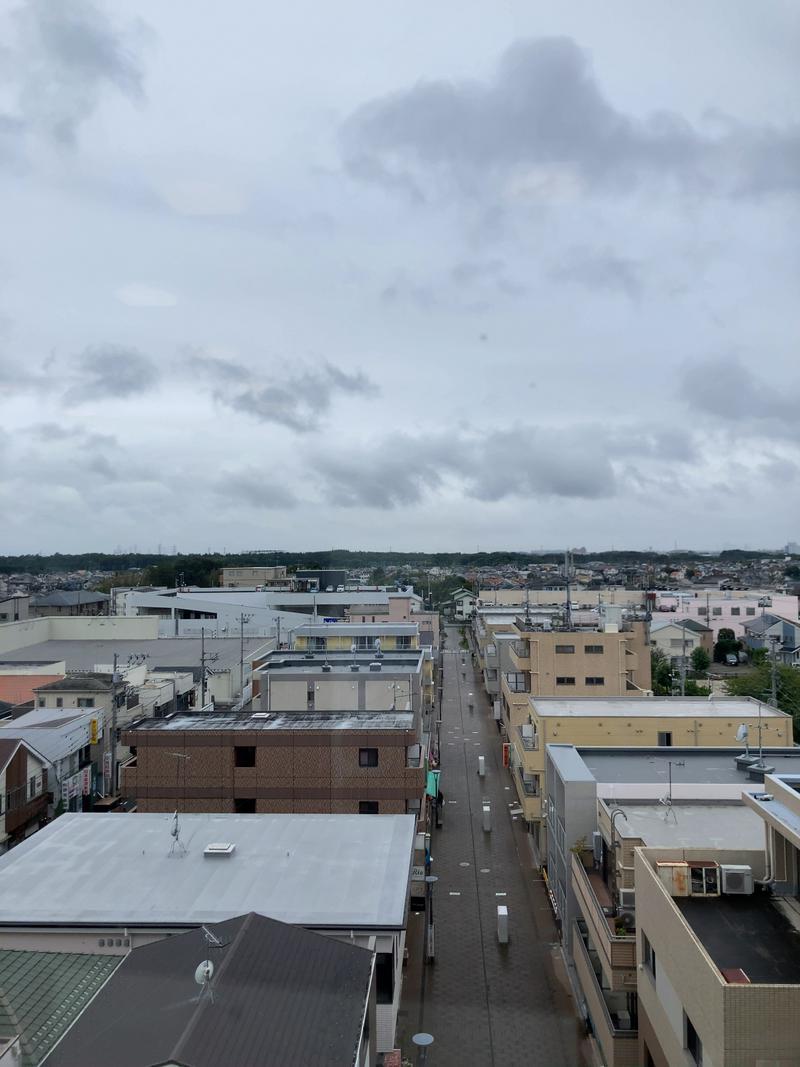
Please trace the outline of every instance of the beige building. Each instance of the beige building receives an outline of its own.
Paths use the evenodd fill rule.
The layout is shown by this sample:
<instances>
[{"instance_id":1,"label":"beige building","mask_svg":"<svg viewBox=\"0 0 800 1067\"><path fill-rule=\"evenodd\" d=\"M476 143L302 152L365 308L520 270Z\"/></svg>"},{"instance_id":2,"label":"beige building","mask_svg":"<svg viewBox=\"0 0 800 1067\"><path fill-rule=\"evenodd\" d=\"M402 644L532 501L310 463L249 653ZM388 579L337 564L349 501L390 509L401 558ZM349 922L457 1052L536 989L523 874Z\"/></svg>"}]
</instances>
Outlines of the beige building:
<instances>
[{"instance_id":1,"label":"beige building","mask_svg":"<svg viewBox=\"0 0 800 1067\"><path fill-rule=\"evenodd\" d=\"M800 1061L800 830L800 775L767 775L763 793L743 797L745 802L764 822L766 847L755 853L708 849L637 849L635 857L637 931L639 1044L639 1062L657 1067L768 1067L795 1067Z\"/></svg>"},{"instance_id":2,"label":"beige building","mask_svg":"<svg viewBox=\"0 0 800 1067\"><path fill-rule=\"evenodd\" d=\"M784 713L750 698L718 698L620 697L613 699L576 698L568 699L529 696L525 717L515 708L516 718L508 724L508 763L524 818L530 825L536 851L542 858L547 850L542 820L542 797L545 792L545 748L550 743L584 746L620 747L728 747L735 743L736 732L741 725L747 725L751 739L757 737L760 726L764 746L789 748L793 745L792 718Z\"/></svg>"},{"instance_id":3,"label":"beige building","mask_svg":"<svg viewBox=\"0 0 800 1067\"><path fill-rule=\"evenodd\" d=\"M654 619L650 627L650 639L651 647L660 651L670 662L677 663L685 656L688 662L696 648L701 648L708 654L709 658L713 658L714 642L713 630L701 623L694 620Z\"/></svg>"},{"instance_id":4,"label":"beige building","mask_svg":"<svg viewBox=\"0 0 800 1067\"><path fill-rule=\"evenodd\" d=\"M221 584L228 588L251 588L257 586L282 585L288 585L289 581L286 566L253 566L251 567L223 567L222 572Z\"/></svg>"}]
</instances>

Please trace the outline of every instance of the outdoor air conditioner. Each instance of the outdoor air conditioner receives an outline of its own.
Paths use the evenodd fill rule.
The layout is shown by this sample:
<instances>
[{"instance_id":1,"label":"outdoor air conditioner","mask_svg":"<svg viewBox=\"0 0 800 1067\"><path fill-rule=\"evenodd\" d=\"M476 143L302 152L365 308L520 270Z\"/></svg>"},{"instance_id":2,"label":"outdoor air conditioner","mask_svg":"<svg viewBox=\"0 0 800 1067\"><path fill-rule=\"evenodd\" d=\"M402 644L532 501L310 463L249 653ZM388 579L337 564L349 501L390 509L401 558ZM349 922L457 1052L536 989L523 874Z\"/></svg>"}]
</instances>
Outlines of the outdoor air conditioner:
<instances>
[{"instance_id":1,"label":"outdoor air conditioner","mask_svg":"<svg viewBox=\"0 0 800 1067\"><path fill-rule=\"evenodd\" d=\"M619 897L620 909L623 910L631 911L635 910L635 890L631 888L621 888L619 891Z\"/></svg>"},{"instance_id":2,"label":"outdoor air conditioner","mask_svg":"<svg viewBox=\"0 0 800 1067\"><path fill-rule=\"evenodd\" d=\"M532 724L522 724L521 729L522 737L529 740L533 741L534 735L534 729Z\"/></svg>"},{"instance_id":3,"label":"outdoor air conditioner","mask_svg":"<svg viewBox=\"0 0 800 1067\"><path fill-rule=\"evenodd\" d=\"M689 869L686 861L656 861L656 872L659 878L665 886L672 897L689 897Z\"/></svg>"},{"instance_id":4,"label":"outdoor air conditioner","mask_svg":"<svg viewBox=\"0 0 800 1067\"><path fill-rule=\"evenodd\" d=\"M599 864L602 860L602 834L598 831L592 831L592 849L594 861Z\"/></svg>"},{"instance_id":5,"label":"outdoor air conditioner","mask_svg":"<svg viewBox=\"0 0 800 1067\"><path fill-rule=\"evenodd\" d=\"M720 868L722 893L733 895L751 895L754 891L754 882L752 868L746 865L722 865Z\"/></svg>"},{"instance_id":6,"label":"outdoor air conditioner","mask_svg":"<svg viewBox=\"0 0 800 1067\"><path fill-rule=\"evenodd\" d=\"M630 1012L626 1010L620 1010L616 1012L617 1026L615 1027L619 1030L631 1030L631 1019Z\"/></svg>"}]
</instances>

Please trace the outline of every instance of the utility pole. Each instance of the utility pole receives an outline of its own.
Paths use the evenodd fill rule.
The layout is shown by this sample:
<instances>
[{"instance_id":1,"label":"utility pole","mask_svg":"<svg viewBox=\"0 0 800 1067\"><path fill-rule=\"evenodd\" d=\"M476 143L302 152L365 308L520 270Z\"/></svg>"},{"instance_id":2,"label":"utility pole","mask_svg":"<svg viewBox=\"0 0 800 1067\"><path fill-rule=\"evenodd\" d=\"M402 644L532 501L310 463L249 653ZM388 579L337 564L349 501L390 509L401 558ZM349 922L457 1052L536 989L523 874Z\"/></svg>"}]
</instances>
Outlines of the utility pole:
<instances>
[{"instance_id":1,"label":"utility pole","mask_svg":"<svg viewBox=\"0 0 800 1067\"><path fill-rule=\"evenodd\" d=\"M685 623L681 621L682 639L682 652L681 659L680 682L680 694L683 698L685 695L686 681L686 672L687 668L686 659L686 636Z\"/></svg>"},{"instance_id":2,"label":"utility pole","mask_svg":"<svg viewBox=\"0 0 800 1067\"><path fill-rule=\"evenodd\" d=\"M204 631L204 627L201 627L201 712L205 706L206 700L206 673L205 652Z\"/></svg>"},{"instance_id":3,"label":"utility pole","mask_svg":"<svg viewBox=\"0 0 800 1067\"><path fill-rule=\"evenodd\" d=\"M117 737L117 694L118 674L117 670L118 660L118 655L114 652L112 674L112 701L109 745L110 753L110 790L112 795L116 795Z\"/></svg>"},{"instance_id":4,"label":"utility pole","mask_svg":"<svg viewBox=\"0 0 800 1067\"><path fill-rule=\"evenodd\" d=\"M776 652L779 639L777 635L770 635L771 651L771 688L770 703L772 707L778 708L777 687L777 659Z\"/></svg>"}]
</instances>

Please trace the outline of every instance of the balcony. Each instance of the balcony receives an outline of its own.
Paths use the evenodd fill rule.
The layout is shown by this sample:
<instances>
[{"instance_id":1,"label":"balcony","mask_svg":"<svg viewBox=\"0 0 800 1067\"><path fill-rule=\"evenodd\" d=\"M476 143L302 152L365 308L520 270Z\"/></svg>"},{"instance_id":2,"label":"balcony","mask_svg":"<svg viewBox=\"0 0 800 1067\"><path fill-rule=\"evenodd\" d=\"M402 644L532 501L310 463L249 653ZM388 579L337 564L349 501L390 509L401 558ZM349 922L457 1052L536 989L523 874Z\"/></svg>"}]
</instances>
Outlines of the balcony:
<instances>
[{"instance_id":1,"label":"balcony","mask_svg":"<svg viewBox=\"0 0 800 1067\"><path fill-rule=\"evenodd\" d=\"M526 641L511 641L510 648L512 660L519 670L530 670L530 644Z\"/></svg>"},{"instance_id":2,"label":"balcony","mask_svg":"<svg viewBox=\"0 0 800 1067\"><path fill-rule=\"evenodd\" d=\"M605 914L603 908L611 909L612 901L607 888L599 875L584 868L579 856L573 853L571 862L572 868L572 883L580 912L589 932L591 940L599 955L602 968L612 990L635 990L637 985L636 972L636 937L634 932L623 934L616 933L614 919Z\"/></svg>"},{"instance_id":3,"label":"balcony","mask_svg":"<svg viewBox=\"0 0 800 1067\"><path fill-rule=\"evenodd\" d=\"M517 794L519 803L522 808L523 818L528 821L534 821L541 818L541 796L539 791L533 783L525 781L519 768L515 768L512 776Z\"/></svg>"},{"instance_id":4,"label":"balcony","mask_svg":"<svg viewBox=\"0 0 800 1067\"><path fill-rule=\"evenodd\" d=\"M638 1055L638 1035L635 1012L636 994L616 993L603 990L599 984L597 970L577 923L574 923L571 932L572 948L576 974L591 1021L594 1035L603 1053L603 1062L609 1067L637 1067L640 1063ZM634 1006L633 1017L630 1009Z\"/></svg>"},{"instance_id":5,"label":"balcony","mask_svg":"<svg viewBox=\"0 0 800 1067\"><path fill-rule=\"evenodd\" d=\"M7 834L12 835L24 830L32 822L46 816L48 805L48 793L43 792L29 800L18 804L12 802L5 814L5 829ZM13 797L13 793L9 795Z\"/></svg>"},{"instance_id":6,"label":"balcony","mask_svg":"<svg viewBox=\"0 0 800 1067\"><path fill-rule=\"evenodd\" d=\"M505 675L505 680L507 687L511 693L527 694L530 693L530 679L528 673L518 672L507 672Z\"/></svg>"}]
</instances>

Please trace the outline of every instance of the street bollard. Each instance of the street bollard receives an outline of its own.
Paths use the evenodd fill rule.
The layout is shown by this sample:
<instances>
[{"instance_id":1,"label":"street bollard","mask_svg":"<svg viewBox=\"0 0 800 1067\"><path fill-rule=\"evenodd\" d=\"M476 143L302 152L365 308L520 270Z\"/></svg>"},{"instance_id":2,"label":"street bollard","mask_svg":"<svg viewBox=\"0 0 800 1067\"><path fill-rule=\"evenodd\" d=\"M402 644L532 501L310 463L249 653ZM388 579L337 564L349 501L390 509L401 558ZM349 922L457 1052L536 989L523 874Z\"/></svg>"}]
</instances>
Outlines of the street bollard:
<instances>
[{"instance_id":1,"label":"street bollard","mask_svg":"<svg viewBox=\"0 0 800 1067\"><path fill-rule=\"evenodd\" d=\"M485 755L478 755L478 774L481 778L485 776Z\"/></svg>"},{"instance_id":2,"label":"street bollard","mask_svg":"<svg viewBox=\"0 0 800 1067\"><path fill-rule=\"evenodd\" d=\"M508 908L504 905L497 905L497 935L499 944L508 944L509 940L508 917Z\"/></svg>"},{"instance_id":3,"label":"street bollard","mask_svg":"<svg viewBox=\"0 0 800 1067\"><path fill-rule=\"evenodd\" d=\"M471 710L474 706L474 697L472 692L468 693L468 706Z\"/></svg>"},{"instance_id":4,"label":"street bollard","mask_svg":"<svg viewBox=\"0 0 800 1067\"><path fill-rule=\"evenodd\" d=\"M489 803L485 802L482 807L483 819L483 828L484 832L491 832L491 808Z\"/></svg>"}]
</instances>

